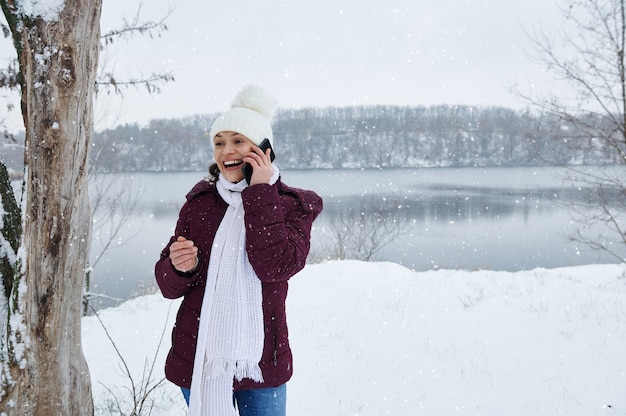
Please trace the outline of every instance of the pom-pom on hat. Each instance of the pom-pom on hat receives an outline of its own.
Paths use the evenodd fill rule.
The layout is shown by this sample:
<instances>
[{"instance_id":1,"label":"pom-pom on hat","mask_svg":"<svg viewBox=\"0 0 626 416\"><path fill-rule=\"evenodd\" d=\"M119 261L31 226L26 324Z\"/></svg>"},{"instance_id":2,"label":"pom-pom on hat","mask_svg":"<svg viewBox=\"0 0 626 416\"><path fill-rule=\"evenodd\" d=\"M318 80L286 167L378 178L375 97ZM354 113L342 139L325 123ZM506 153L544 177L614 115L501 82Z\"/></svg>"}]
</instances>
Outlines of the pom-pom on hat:
<instances>
[{"instance_id":1,"label":"pom-pom on hat","mask_svg":"<svg viewBox=\"0 0 626 416\"><path fill-rule=\"evenodd\" d=\"M271 125L271 119L276 108L277 101L264 90L257 86L253 85L248 85L241 90L236 96L231 105L231 108L217 118L210 129L210 136L212 143L215 136L219 133L225 131L231 131L239 133L247 137L258 146L266 137L273 146L273 137Z\"/></svg>"}]
</instances>

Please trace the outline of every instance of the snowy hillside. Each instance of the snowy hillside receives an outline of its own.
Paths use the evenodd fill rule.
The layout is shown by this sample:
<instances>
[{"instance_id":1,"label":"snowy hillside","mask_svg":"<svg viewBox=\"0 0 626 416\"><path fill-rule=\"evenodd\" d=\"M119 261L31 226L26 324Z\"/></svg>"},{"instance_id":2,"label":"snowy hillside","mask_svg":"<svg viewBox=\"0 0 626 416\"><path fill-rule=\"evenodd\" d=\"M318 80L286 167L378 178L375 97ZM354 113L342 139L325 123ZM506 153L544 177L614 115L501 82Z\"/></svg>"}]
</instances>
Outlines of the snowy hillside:
<instances>
[{"instance_id":1,"label":"snowy hillside","mask_svg":"<svg viewBox=\"0 0 626 416\"><path fill-rule=\"evenodd\" d=\"M415 273L394 263L344 261L310 265L291 281L288 309L290 336L295 358L295 375L288 385L288 414L293 416L370 415L454 415L533 416L562 415L575 416L626 415L626 267L619 265L598 265L511 272L441 270ZM156 377L160 377L178 302L166 300L157 294L133 299L116 308L100 311L100 316L136 379L141 380L144 365L150 365L165 325L166 334L155 366ZM90 366L97 409L99 415L119 414L107 409L114 396L128 409L128 379L123 374L120 361L95 316L83 319L84 350ZM177 388L167 382L153 394L154 416L185 415L184 401Z\"/></svg>"}]
</instances>

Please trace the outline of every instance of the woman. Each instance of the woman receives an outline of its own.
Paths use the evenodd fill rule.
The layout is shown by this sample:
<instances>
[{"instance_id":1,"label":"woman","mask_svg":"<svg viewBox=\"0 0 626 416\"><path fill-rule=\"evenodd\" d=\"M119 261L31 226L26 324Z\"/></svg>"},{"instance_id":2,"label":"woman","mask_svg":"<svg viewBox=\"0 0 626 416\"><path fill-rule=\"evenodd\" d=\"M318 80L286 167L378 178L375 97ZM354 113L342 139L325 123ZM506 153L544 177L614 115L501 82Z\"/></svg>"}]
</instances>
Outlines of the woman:
<instances>
[{"instance_id":1,"label":"woman","mask_svg":"<svg viewBox=\"0 0 626 416\"><path fill-rule=\"evenodd\" d=\"M278 169L271 162L269 149L264 153L258 146L265 138L272 142L271 117L276 102L258 87L248 86L238 94L231 107L214 122L210 134L214 149L215 164L209 168L210 176L194 186L181 210L174 235L162 252L155 268L156 280L165 298L183 298L172 334L172 346L165 364L166 377L181 388L189 406L189 415L236 415L235 403L240 415L284 415L286 411L286 383L291 377L293 369L285 312L288 279L304 267L309 250L312 223L322 210L322 199L313 192L289 187L280 180ZM249 184L244 178L243 167L247 163L253 168Z\"/></svg>"}]
</instances>

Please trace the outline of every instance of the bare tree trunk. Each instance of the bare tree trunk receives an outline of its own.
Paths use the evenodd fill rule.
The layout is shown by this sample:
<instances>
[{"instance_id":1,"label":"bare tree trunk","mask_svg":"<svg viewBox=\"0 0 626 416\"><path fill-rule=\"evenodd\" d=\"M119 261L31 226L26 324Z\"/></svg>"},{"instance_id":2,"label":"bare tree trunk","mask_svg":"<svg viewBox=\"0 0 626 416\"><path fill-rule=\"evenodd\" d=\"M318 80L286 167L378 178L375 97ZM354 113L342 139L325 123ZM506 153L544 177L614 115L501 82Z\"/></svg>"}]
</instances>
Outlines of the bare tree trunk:
<instances>
[{"instance_id":1,"label":"bare tree trunk","mask_svg":"<svg viewBox=\"0 0 626 416\"><path fill-rule=\"evenodd\" d=\"M14 347L10 359L10 373L14 383L4 387L7 392L0 403L0 410L12 415L93 415L93 405L89 372L81 344L81 305L85 269L88 257L91 227L87 185L88 157L93 122L92 105L98 56L101 0L66 0L58 19L46 20L40 16L22 16L12 1L3 1L2 5L12 30L18 54L21 75L22 109L26 131L26 206L24 211L23 262L18 285L21 289L13 294L13 315L20 313L24 321L16 326L12 324L8 331L16 333L24 348L22 357Z\"/></svg>"}]
</instances>

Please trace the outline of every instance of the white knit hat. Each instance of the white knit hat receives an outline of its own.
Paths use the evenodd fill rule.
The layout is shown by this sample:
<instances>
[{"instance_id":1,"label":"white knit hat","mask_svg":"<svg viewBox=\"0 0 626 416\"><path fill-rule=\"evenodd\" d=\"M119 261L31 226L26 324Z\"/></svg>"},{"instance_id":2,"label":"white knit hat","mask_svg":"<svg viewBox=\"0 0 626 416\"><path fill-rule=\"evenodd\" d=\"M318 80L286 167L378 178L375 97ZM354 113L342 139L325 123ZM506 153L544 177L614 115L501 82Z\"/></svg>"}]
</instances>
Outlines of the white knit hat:
<instances>
[{"instance_id":1,"label":"white knit hat","mask_svg":"<svg viewBox=\"0 0 626 416\"><path fill-rule=\"evenodd\" d=\"M258 146L266 137L273 146L273 137L271 125L271 119L276 108L277 101L264 90L254 85L248 85L241 90L236 96L231 105L231 108L217 118L210 130L210 135L211 141L219 133L225 131L231 131L239 133L245 136Z\"/></svg>"}]
</instances>

